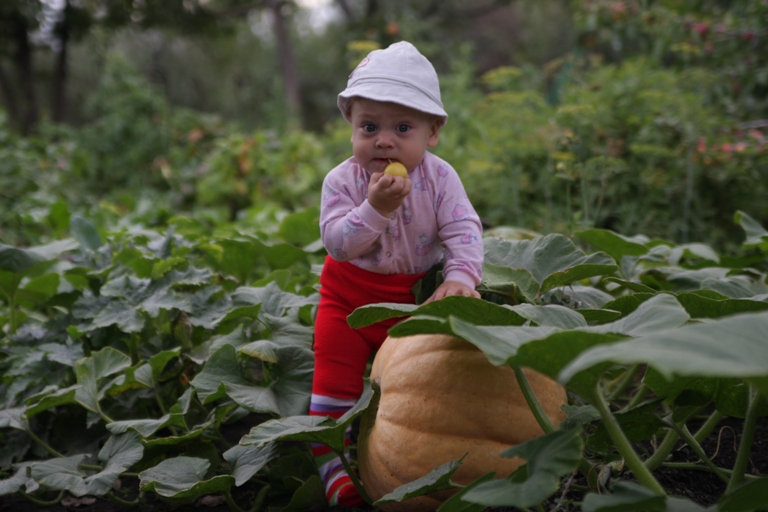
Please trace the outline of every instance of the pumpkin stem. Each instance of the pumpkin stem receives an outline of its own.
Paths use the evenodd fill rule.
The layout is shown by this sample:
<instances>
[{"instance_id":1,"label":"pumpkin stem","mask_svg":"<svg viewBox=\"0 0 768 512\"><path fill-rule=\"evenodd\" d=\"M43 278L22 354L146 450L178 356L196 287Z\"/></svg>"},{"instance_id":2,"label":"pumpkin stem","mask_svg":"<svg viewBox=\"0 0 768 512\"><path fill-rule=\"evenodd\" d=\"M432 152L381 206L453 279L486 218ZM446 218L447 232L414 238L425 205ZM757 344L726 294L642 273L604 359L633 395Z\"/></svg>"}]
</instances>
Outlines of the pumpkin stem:
<instances>
[{"instance_id":1,"label":"pumpkin stem","mask_svg":"<svg viewBox=\"0 0 768 512\"><path fill-rule=\"evenodd\" d=\"M539 425L545 433L551 433L557 430L549 418L544 411L538 399L534 393L523 370L518 366L512 366L519 386L522 392L526 402Z\"/></svg>"},{"instance_id":2,"label":"pumpkin stem","mask_svg":"<svg viewBox=\"0 0 768 512\"><path fill-rule=\"evenodd\" d=\"M725 493L727 494L740 484L744 478L752 446L758 415L758 411L761 400L761 395L754 386L750 385L749 402L746 417L744 422L742 436L733 469Z\"/></svg>"},{"instance_id":3,"label":"pumpkin stem","mask_svg":"<svg viewBox=\"0 0 768 512\"><path fill-rule=\"evenodd\" d=\"M637 454L616 419L612 414L599 388L599 385L595 385L590 398L590 402L598 411L605 427L610 437L621 455L624 459L626 464L635 476L639 483L658 495L665 496L666 492Z\"/></svg>"}]
</instances>

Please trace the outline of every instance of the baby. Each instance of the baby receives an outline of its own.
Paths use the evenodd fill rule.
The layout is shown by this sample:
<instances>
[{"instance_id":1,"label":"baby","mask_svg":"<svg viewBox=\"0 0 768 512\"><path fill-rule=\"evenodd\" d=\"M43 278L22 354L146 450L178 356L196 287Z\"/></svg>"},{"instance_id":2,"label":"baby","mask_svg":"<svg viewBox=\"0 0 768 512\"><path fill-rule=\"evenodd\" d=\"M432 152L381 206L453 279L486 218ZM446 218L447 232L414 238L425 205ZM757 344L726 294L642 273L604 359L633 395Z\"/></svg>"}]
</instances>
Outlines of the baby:
<instances>
[{"instance_id":1,"label":"baby","mask_svg":"<svg viewBox=\"0 0 768 512\"><path fill-rule=\"evenodd\" d=\"M346 317L358 307L381 302L416 303L411 289L435 264L443 263L443 281L426 303L454 295L481 297L475 289L480 282L483 262L482 226L456 171L446 162L426 150L438 144L439 134L448 117L442 105L438 77L431 63L409 42L400 42L368 54L351 74L346 89L339 94L337 103L345 119L352 125L352 157L330 171L323 182L320 222L322 240L328 254L320 278L320 301L315 322L315 366L310 414L339 417L356 403L362 392L364 373L371 354L380 347L396 319L356 330L349 327ZM339 460L326 446L313 444L313 453L331 505L358 506L363 503ZM404 177L383 173L387 165L396 161L404 165L409 175Z\"/></svg>"}]
</instances>

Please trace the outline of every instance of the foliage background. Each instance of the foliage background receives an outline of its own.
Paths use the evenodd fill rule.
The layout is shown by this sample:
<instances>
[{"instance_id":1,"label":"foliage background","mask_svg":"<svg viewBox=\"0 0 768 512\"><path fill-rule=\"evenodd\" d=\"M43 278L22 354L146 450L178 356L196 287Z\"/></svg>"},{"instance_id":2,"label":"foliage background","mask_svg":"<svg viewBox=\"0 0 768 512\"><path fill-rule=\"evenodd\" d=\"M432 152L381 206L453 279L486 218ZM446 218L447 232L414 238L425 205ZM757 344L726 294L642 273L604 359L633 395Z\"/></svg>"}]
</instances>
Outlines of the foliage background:
<instances>
[{"instance_id":1,"label":"foliage background","mask_svg":"<svg viewBox=\"0 0 768 512\"><path fill-rule=\"evenodd\" d=\"M573 332L555 334L566 346L644 336L661 325L707 343L702 368L721 378L718 329L702 333L687 324L703 318L729 334L737 325L756 338L765 325L768 194L768 68L764 49L768 30L768 1L501 0L481 2L337 1L328 4L333 17L318 27L315 12L294 1L193 0L157 2L6 0L0 10L0 210L0 496L41 481L55 489L115 497L110 484L134 465L149 490L195 461L200 472L176 498L182 501L250 484L280 507L301 494L311 503L320 483L305 453L291 448L239 447L223 437L224 427L279 416L289 426L305 408L312 368L311 332L322 247L317 243L318 192L325 173L349 154L349 129L334 107L350 69L370 50L404 38L415 43L437 66L449 119L436 151L459 170L469 194L493 235L518 241L488 241L494 266L485 294L520 307L509 328L509 340L528 322ZM761 415L758 400L751 404L741 374L706 399L736 417ZM462 325L450 316L466 308L448 301L437 308L454 329ZM631 388L637 367L611 382L615 394ZM545 255L519 266L528 245ZM631 410L647 396L642 386L624 407ZM348 424L326 425L335 443ZM57 480L65 465L78 486ZM754 383L765 393L764 365ZM602 336L581 333L588 320ZM727 485L738 485L745 468L739 468ZM650 459L659 465L669 453L661 450ZM643 420L656 414L643 404ZM750 361L753 350L734 353ZM553 378L562 369L543 366ZM562 259L573 266L549 267ZM554 307L562 317L543 315Z\"/></svg>"}]
</instances>

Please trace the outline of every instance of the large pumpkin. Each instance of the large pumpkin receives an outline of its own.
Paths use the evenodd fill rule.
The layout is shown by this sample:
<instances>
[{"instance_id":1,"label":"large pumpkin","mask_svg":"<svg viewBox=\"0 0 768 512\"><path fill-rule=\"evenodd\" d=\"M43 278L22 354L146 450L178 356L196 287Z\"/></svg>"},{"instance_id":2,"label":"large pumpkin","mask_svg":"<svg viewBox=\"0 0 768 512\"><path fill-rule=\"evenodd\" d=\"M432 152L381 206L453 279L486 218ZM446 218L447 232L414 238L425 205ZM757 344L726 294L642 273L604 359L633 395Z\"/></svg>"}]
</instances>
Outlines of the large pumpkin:
<instances>
[{"instance_id":1,"label":"large pumpkin","mask_svg":"<svg viewBox=\"0 0 768 512\"><path fill-rule=\"evenodd\" d=\"M457 459L468 453L452 480L465 486L490 471L496 471L497 478L507 476L525 462L517 458L500 458L499 453L543 433L525 402L512 368L493 366L481 351L466 341L448 335L419 335L386 340L374 359L370 377L381 388L377 411L372 409L362 422L358 449L361 479L366 490L374 501L402 485L425 475L442 464ZM557 425L565 416L560 407L567 403L565 390L553 380L526 368L525 375L548 417ZM453 492L441 492L383 506L384 510L424 511L435 510Z\"/></svg>"}]
</instances>

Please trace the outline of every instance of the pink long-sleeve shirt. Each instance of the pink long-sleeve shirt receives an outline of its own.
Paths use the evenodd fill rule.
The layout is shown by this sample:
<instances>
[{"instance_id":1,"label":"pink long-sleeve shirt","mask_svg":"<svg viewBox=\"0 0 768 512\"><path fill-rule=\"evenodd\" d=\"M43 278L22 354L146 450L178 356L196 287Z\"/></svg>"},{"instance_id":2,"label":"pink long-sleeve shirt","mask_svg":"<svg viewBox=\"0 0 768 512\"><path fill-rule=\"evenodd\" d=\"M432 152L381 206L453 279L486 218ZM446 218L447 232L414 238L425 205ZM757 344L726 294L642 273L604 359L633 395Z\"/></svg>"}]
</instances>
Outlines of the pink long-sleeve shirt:
<instances>
[{"instance_id":1,"label":"pink long-sleeve shirt","mask_svg":"<svg viewBox=\"0 0 768 512\"><path fill-rule=\"evenodd\" d=\"M322 241L329 255L338 261L347 261L363 269L380 274L413 274L427 271L438 262L444 261L443 280L463 283L472 288L479 284L482 276L483 251L482 228L479 218L468 198L457 172L445 161L427 151L419 166L409 173L413 188L400 207L388 218L379 214L368 202L368 185L371 174L360 166L353 156L328 172L323 182L320 223Z\"/></svg>"}]
</instances>

